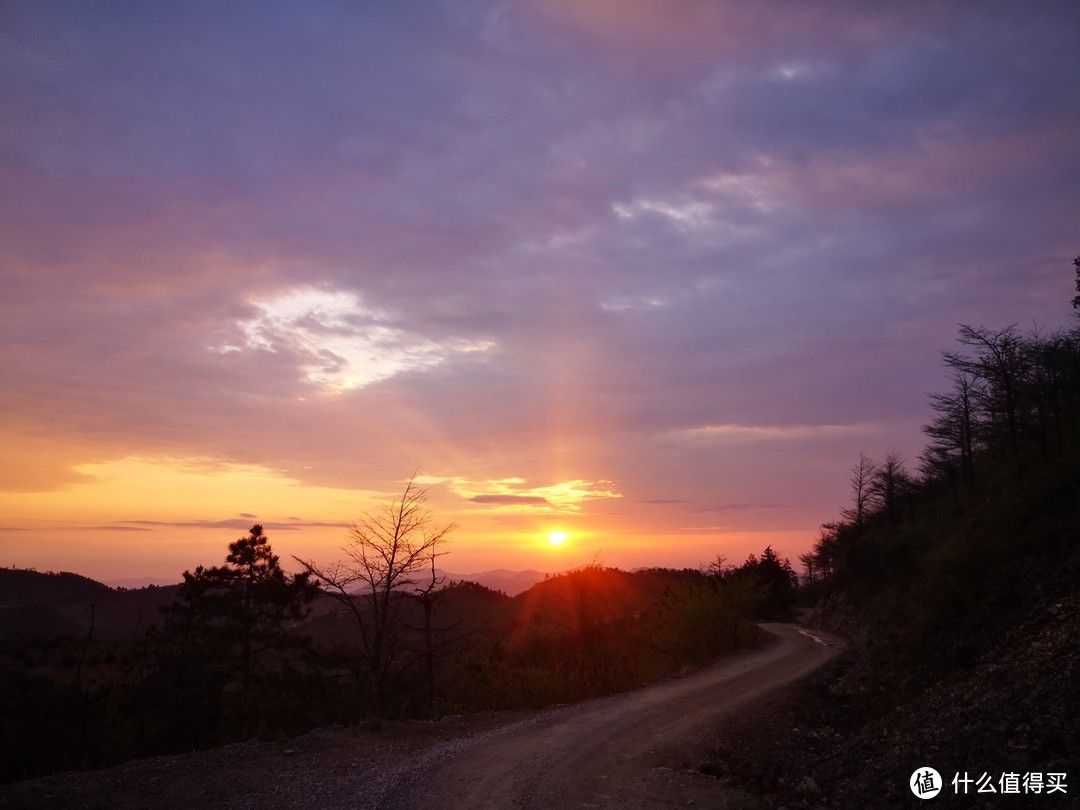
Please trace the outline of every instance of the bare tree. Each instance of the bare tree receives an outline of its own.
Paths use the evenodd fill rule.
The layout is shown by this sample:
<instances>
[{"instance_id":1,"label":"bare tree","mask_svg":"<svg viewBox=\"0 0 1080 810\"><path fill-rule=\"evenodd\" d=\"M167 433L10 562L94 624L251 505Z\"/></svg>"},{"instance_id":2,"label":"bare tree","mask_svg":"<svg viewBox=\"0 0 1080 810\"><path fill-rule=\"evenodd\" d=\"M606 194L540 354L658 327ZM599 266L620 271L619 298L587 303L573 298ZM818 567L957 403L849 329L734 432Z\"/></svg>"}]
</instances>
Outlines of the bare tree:
<instances>
[{"instance_id":1,"label":"bare tree","mask_svg":"<svg viewBox=\"0 0 1080 810\"><path fill-rule=\"evenodd\" d=\"M726 556L718 553L713 560L707 564L704 570L705 575L721 581L733 568L733 566L728 565Z\"/></svg>"},{"instance_id":2,"label":"bare tree","mask_svg":"<svg viewBox=\"0 0 1080 810\"><path fill-rule=\"evenodd\" d=\"M878 472L877 464L870 458L860 451L858 463L852 468L850 478L853 500L853 506L842 511L843 516L852 522L858 530L862 528L869 509L872 497L872 485Z\"/></svg>"},{"instance_id":3,"label":"bare tree","mask_svg":"<svg viewBox=\"0 0 1080 810\"><path fill-rule=\"evenodd\" d=\"M842 564L845 553L846 541L850 541L851 529L852 524L844 523L826 523L821 526L818 539L814 543L813 552L817 573L823 579L827 579L833 575Z\"/></svg>"},{"instance_id":4,"label":"bare tree","mask_svg":"<svg viewBox=\"0 0 1080 810\"><path fill-rule=\"evenodd\" d=\"M979 381L968 372L957 369L953 375L954 389L952 394L930 394L930 404L936 415L933 421L922 429L932 441L924 453L924 467L928 477L938 477L944 473L956 495L957 473L956 466L958 462L960 478L966 483L974 479L974 455L977 448L976 435L980 428L977 420L976 403L982 394L979 388Z\"/></svg>"},{"instance_id":5,"label":"bare tree","mask_svg":"<svg viewBox=\"0 0 1080 810\"><path fill-rule=\"evenodd\" d=\"M890 523L897 523L900 518L901 499L907 497L913 485L913 481L904 468L904 462L899 450L890 450L875 471L870 488L870 496L875 506L885 513Z\"/></svg>"},{"instance_id":6,"label":"bare tree","mask_svg":"<svg viewBox=\"0 0 1080 810\"><path fill-rule=\"evenodd\" d=\"M435 670L436 648L435 637L438 630L447 628L435 628L434 615L436 604L447 593L443 588L445 576L436 569L435 562L438 555L433 552L427 556L428 564L428 572L425 576L424 585L413 588L409 595L420 603L423 613L423 625L419 629L422 634L423 654L424 659L427 701L429 708L435 703Z\"/></svg>"},{"instance_id":7,"label":"bare tree","mask_svg":"<svg viewBox=\"0 0 1080 810\"><path fill-rule=\"evenodd\" d=\"M1025 349L1025 342L1014 325L1000 330L993 330L982 327L977 328L961 324L958 341L976 352L974 358L958 352L948 352L943 355L947 366L979 383L971 388L978 396L976 404L985 415L981 420L991 435L992 443L1003 446L1013 458L1019 456L1019 439L1025 413L1024 402L1024 385L1030 370L1030 359Z\"/></svg>"},{"instance_id":8,"label":"bare tree","mask_svg":"<svg viewBox=\"0 0 1080 810\"><path fill-rule=\"evenodd\" d=\"M418 485L414 472L401 495L374 512L365 514L350 530L343 550L346 558L322 567L310 560L295 558L319 583L326 594L344 606L355 622L358 634L358 656L378 711L384 707L389 689L410 661L402 661L406 650L404 609L407 596L423 592L425 588L418 588L418 576L425 568L433 571L428 590L439 584L434 577L434 562L455 525L437 526L427 505L427 491Z\"/></svg>"}]
</instances>

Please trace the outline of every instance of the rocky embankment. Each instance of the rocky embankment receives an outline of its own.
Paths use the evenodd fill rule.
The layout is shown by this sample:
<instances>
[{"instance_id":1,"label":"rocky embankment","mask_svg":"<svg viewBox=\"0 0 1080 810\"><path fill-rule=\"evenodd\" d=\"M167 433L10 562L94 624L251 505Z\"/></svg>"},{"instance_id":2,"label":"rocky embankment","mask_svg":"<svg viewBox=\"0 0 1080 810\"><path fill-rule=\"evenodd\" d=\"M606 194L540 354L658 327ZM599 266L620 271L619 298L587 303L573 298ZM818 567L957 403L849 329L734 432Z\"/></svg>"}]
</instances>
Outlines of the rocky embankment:
<instances>
[{"instance_id":1,"label":"rocky embankment","mask_svg":"<svg viewBox=\"0 0 1080 810\"><path fill-rule=\"evenodd\" d=\"M1038 599L1025 616L979 655L910 696L900 683L910 678L890 669L889 643L874 638L874 627L889 624L871 619L858 622L850 610L838 609L817 618L847 632L854 644L847 653L809 679L775 694L739 714L725 729L702 769L759 797L764 807L810 808L823 807L887 808L905 806L914 800L908 784L915 769L930 766L941 774L944 784L940 797L951 807L1080 807L1080 593ZM1050 792L1050 782L1062 781L1066 788ZM1017 774L1017 785L1010 784L1009 774ZM1033 793L1040 776L1043 790Z\"/></svg>"}]
</instances>

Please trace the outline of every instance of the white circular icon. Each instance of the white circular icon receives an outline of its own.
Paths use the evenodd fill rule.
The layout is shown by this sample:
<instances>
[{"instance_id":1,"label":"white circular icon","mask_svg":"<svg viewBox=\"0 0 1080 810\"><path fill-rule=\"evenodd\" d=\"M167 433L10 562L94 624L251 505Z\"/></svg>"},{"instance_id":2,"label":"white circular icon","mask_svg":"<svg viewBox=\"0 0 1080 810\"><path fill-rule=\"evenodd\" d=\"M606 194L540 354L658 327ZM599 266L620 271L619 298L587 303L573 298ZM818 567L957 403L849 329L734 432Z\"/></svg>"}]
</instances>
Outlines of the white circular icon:
<instances>
[{"instance_id":1,"label":"white circular icon","mask_svg":"<svg viewBox=\"0 0 1080 810\"><path fill-rule=\"evenodd\" d=\"M909 779L909 786L913 794L920 799L927 799L935 797L941 790L943 786L940 774L935 769L923 766L915 770Z\"/></svg>"}]
</instances>

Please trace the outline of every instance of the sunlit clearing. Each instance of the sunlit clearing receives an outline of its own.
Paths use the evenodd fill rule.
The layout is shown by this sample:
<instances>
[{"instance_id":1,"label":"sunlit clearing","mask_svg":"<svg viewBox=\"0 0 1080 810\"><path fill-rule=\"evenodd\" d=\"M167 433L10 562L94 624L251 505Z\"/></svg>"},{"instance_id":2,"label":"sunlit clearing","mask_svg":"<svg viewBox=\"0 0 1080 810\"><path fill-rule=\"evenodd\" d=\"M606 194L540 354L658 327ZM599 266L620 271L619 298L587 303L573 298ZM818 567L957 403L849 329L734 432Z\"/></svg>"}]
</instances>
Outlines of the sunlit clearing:
<instances>
[{"instance_id":1,"label":"sunlit clearing","mask_svg":"<svg viewBox=\"0 0 1080 810\"><path fill-rule=\"evenodd\" d=\"M566 532L558 531L551 531L547 536L549 543L554 546L560 546L566 542L569 538L569 536Z\"/></svg>"}]
</instances>

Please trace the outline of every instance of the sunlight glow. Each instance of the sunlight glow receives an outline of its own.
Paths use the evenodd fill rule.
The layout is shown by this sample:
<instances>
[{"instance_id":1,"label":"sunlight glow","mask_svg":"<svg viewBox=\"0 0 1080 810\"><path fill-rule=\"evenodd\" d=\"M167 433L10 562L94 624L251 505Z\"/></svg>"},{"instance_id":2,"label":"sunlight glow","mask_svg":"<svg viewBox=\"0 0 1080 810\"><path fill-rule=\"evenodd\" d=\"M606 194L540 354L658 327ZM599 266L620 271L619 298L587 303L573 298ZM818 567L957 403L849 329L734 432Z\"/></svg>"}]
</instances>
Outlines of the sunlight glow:
<instances>
[{"instance_id":1,"label":"sunlight glow","mask_svg":"<svg viewBox=\"0 0 1080 810\"><path fill-rule=\"evenodd\" d=\"M284 503L292 514L323 515L338 521L348 518L358 499L372 498L366 491L309 486L286 474L261 465L235 464L207 458L129 457L123 459L80 465L75 468L85 482L67 489L67 501L90 514L113 515L114 520L127 521L133 518L153 516L160 520L192 520L191 505L196 503L203 514L218 517L241 509L264 516L275 515Z\"/></svg>"},{"instance_id":2,"label":"sunlight glow","mask_svg":"<svg viewBox=\"0 0 1080 810\"><path fill-rule=\"evenodd\" d=\"M101 579L152 576L178 581L184 568L219 562L227 543L257 522L265 526L284 562L292 554L333 559L354 515L385 497L377 491L308 485L284 472L260 465L230 463L208 457L131 457L74 465L74 480L61 491L0 492L0 513L12 530L0 531L0 555L6 564L70 570Z\"/></svg>"},{"instance_id":3,"label":"sunlight glow","mask_svg":"<svg viewBox=\"0 0 1080 810\"><path fill-rule=\"evenodd\" d=\"M569 534L562 531L552 531L547 534L547 538L550 544L554 546L562 546L569 538Z\"/></svg>"}]
</instances>

